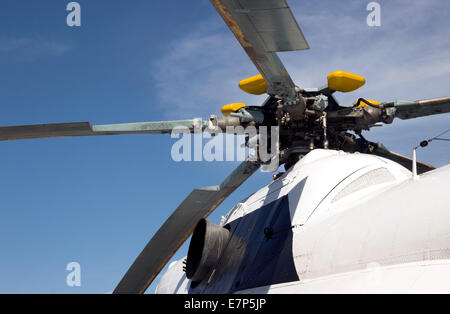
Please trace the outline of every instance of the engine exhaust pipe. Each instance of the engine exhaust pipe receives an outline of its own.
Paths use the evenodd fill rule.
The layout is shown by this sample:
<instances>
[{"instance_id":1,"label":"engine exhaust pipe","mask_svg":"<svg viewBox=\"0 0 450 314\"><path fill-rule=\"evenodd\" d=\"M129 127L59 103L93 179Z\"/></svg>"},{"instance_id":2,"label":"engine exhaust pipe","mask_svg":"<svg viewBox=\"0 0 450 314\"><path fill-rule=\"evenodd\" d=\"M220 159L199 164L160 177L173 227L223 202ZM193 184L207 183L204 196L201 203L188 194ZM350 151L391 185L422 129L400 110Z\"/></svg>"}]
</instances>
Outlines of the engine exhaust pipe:
<instances>
[{"instance_id":1,"label":"engine exhaust pipe","mask_svg":"<svg viewBox=\"0 0 450 314\"><path fill-rule=\"evenodd\" d=\"M186 277L194 282L202 282L214 268L217 263L224 248L230 236L229 230L204 219L201 219L197 225L194 231L189 247L186 266Z\"/></svg>"}]
</instances>

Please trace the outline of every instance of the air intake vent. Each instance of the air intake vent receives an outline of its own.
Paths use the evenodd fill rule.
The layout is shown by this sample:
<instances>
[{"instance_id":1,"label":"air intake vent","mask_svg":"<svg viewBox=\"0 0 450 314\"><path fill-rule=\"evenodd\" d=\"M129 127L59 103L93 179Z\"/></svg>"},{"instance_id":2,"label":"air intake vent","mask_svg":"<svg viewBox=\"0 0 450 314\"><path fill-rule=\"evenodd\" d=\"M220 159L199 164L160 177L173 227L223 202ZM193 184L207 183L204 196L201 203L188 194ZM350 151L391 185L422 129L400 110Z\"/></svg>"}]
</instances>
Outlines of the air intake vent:
<instances>
[{"instance_id":1,"label":"air intake vent","mask_svg":"<svg viewBox=\"0 0 450 314\"><path fill-rule=\"evenodd\" d=\"M395 177L385 168L379 168L368 172L358 178L349 184L340 192L336 195L332 201L332 203L337 201L351 194L361 190L368 187L389 182L395 181Z\"/></svg>"}]
</instances>

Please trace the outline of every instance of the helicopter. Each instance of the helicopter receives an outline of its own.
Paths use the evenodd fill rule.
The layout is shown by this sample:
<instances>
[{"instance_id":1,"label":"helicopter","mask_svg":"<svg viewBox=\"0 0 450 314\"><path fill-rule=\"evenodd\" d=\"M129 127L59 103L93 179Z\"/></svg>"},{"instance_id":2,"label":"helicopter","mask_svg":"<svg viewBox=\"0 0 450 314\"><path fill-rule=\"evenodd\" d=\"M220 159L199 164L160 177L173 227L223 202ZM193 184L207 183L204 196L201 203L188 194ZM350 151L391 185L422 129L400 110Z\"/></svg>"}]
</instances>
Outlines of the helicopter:
<instances>
[{"instance_id":1,"label":"helicopter","mask_svg":"<svg viewBox=\"0 0 450 314\"><path fill-rule=\"evenodd\" d=\"M323 289L361 289L375 271L380 277L393 272L391 282L382 281L381 286L386 288L398 281L396 276L409 276L424 265L430 266L430 276L443 273L447 266L432 261L444 261L446 249L439 248L445 238L440 238L439 227L445 227L445 218L429 222L426 235L416 236L416 243L412 244L408 233L418 229L424 204L420 194L435 195L437 200L433 207L437 217L444 215L449 201L444 189L448 184L448 168L438 169L392 152L381 144L367 141L361 133L381 124L391 124L396 119L408 119L450 112L450 97L415 101L395 101L383 103L361 98L351 107L342 107L333 95L337 92L353 92L366 83L362 76L342 71L329 73L327 86L316 88L302 88L295 85L276 52L310 49L308 44L286 1L210 0L261 74L239 82L241 89L254 95L269 94L262 106L228 105L222 108L223 117L213 116L206 120L193 119L176 121L148 122L108 125L92 125L87 122L0 127L0 140L16 140L40 138L134 134L167 134L181 126L191 132L220 129L225 131L227 127L278 127L279 138L269 138L278 145L275 156L286 169L274 182L240 203L217 226L204 219L267 161L257 159L245 161L218 186L196 189L185 199L150 241L118 285L114 293L143 293L182 244L193 234L187 258L171 264L161 280L157 292L161 293L182 292L201 293L268 292L299 292ZM411 230L407 228L400 233L397 223L406 210L410 210ZM417 174L423 174L419 180L409 181L411 174L404 167L412 169L415 164ZM389 246L404 248L403 255L392 256ZM409 204L400 206L396 200L410 194ZM399 233L403 242L392 243L392 238ZM419 289L431 283L426 281L423 286L416 280ZM407 269L394 267L405 264ZM361 244L362 235L367 237ZM249 137L247 146L253 142Z\"/></svg>"}]
</instances>

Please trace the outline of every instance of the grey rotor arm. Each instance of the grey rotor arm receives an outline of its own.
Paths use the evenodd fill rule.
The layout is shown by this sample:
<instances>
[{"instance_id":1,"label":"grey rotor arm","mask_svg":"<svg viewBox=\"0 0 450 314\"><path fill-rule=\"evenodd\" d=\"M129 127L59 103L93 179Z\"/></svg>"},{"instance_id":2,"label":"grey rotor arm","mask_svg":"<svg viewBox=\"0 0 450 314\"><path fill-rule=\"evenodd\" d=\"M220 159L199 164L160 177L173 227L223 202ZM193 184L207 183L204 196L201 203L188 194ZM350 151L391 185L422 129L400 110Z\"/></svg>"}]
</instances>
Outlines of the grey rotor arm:
<instances>
[{"instance_id":1,"label":"grey rotor arm","mask_svg":"<svg viewBox=\"0 0 450 314\"><path fill-rule=\"evenodd\" d=\"M410 158L394 152L388 150L383 144L379 143L371 143L370 153L379 156L393 161L403 166L412 172L413 166L413 160ZM435 169L437 169L433 166L422 162L416 161L418 175Z\"/></svg>"},{"instance_id":2,"label":"grey rotor arm","mask_svg":"<svg viewBox=\"0 0 450 314\"><path fill-rule=\"evenodd\" d=\"M151 283L179 248L183 244L193 231L198 222L202 219L207 217L211 213L232 193L253 174L258 170L260 166L259 162L247 160L243 162L218 186L212 186L193 190L189 196L182 202L151 239L132 265L114 290L114 294L143 294Z\"/></svg>"},{"instance_id":3,"label":"grey rotor arm","mask_svg":"<svg viewBox=\"0 0 450 314\"><path fill-rule=\"evenodd\" d=\"M63 123L51 124L24 125L20 126L8 126L0 127L0 141L17 140L29 139L50 138L90 136L129 134L170 134L174 129L187 130L192 133L197 130L201 132L208 127L208 121L203 121L200 119L193 119L189 120L168 121L154 122L146 122L119 124L99 125L92 125L88 122Z\"/></svg>"},{"instance_id":4,"label":"grey rotor arm","mask_svg":"<svg viewBox=\"0 0 450 314\"><path fill-rule=\"evenodd\" d=\"M267 93L271 95L276 95L287 101L295 100L295 85L278 56L275 52L302 50L310 48L290 8L285 0L210 0L216 9L235 36L268 85Z\"/></svg>"},{"instance_id":5,"label":"grey rotor arm","mask_svg":"<svg viewBox=\"0 0 450 314\"><path fill-rule=\"evenodd\" d=\"M395 108L395 117L402 119L409 119L432 115L446 113L450 112L450 97L444 97L442 98L437 98L425 100L411 101L401 100L397 100L393 102L382 104L387 108Z\"/></svg>"}]
</instances>

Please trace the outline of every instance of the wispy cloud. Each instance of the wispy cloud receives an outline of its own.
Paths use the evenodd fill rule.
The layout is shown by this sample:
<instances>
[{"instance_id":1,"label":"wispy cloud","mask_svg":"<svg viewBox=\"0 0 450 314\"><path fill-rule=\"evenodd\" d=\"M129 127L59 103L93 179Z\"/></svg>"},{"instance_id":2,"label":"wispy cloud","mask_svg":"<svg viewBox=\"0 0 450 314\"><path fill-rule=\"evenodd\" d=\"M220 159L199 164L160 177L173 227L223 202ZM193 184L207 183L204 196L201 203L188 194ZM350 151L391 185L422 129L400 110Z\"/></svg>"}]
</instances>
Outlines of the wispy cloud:
<instances>
[{"instance_id":1,"label":"wispy cloud","mask_svg":"<svg viewBox=\"0 0 450 314\"><path fill-rule=\"evenodd\" d=\"M239 90L238 83L242 78L259 74L237 42L221 20L217 20L203 22L184 36L173 41L167 48L167 53L161 58L151 64L152 75L159 93L157 95L162 104L161 110L166 111L166 116L171 118L190 117L205 117L209 114L219 112L223 105L234 102L246 102L250 104L258 104L262 102L261 97L257 98L248 95Z\"/></svg>"},{"instance_id":2,"label":"wispy cloud","mask_svg":"<svg viewBox=\"0 0 450 314\"><path fill-rule=\"evenodd\" d=\"M344 7L312 8L305 12L301 7L294 6L293 9L301 25L305 25L307 35L312 49L300 55L290 53L284 59L287 67L296 81L314 85L325 83L326 73L340 69L364 75L367 79L367 85L357 92L370 97L382 97L382 100L388 100L392 97L423 97L438 96L446 91L450 81L450 22L447 17L450 5L441 1L411 2L398 1L382 2L382 26L378 28L369 28L366 23L367 12L364 5L346 1ZM354 95L340 95L344 101L353 101ZM434 81L434 88L430 90L430 80Z\"/></svg>"},{"instance_id":3,"label":"wispy cloud","mask_svg":"<svg viewBox=\"0 0 450 314\"><path fill-rule=\"evenodd\" d=\"M0 58L9 62L29 62L44 57L52 57L64 55L72 49L72 46L66 43L48 39L44 39L39 37L30 38L32 37L14 38L0 37Z\"/></svg>"}]
</instances>

